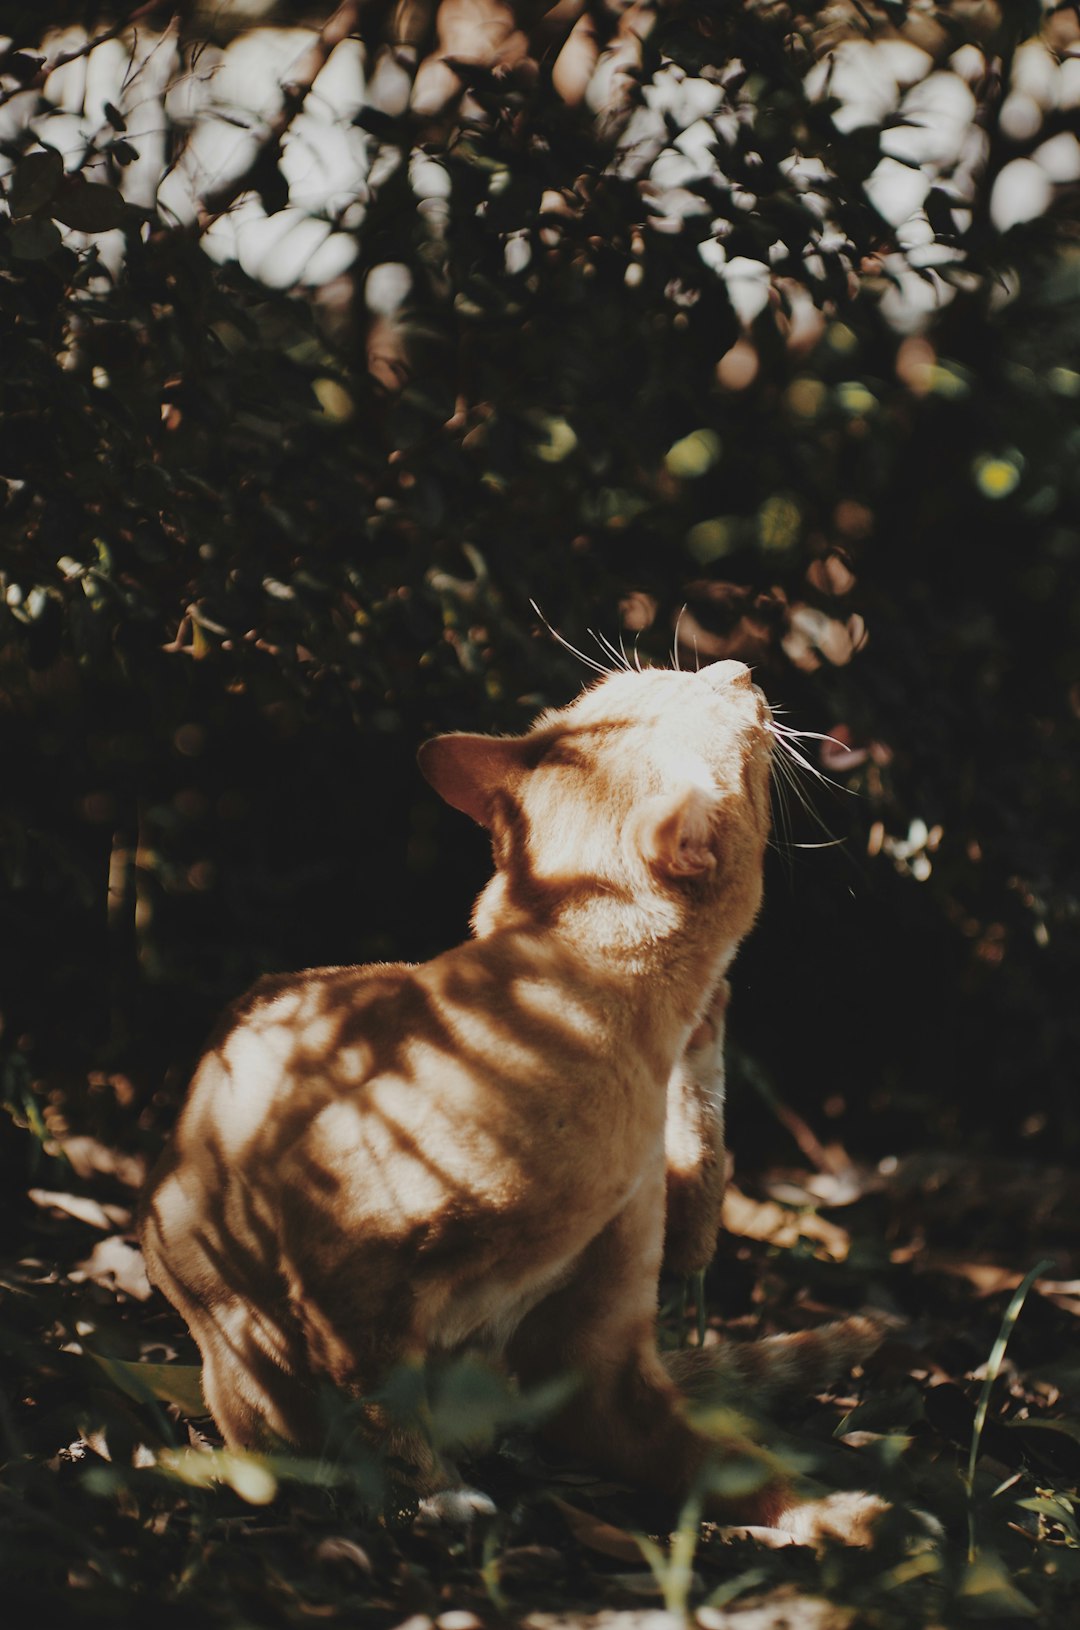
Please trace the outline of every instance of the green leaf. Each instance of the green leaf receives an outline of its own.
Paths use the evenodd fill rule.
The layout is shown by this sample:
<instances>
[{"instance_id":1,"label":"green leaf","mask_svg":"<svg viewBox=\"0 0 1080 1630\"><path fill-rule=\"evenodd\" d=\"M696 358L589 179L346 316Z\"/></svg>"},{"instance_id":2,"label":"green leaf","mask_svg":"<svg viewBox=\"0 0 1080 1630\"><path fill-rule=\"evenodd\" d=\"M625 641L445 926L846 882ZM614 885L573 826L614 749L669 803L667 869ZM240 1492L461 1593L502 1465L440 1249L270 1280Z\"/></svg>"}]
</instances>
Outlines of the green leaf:
<instances>
[{"instance_id":1,"label":"green leaf","mask_svg":"<svg viewBox=\"0 0 1080 1630\"><path fill-rule=\"evenodd\" d=\"M50 212L54 218L73 229L89 233L111 230L125 223L130 213L129 206L114 187L101 183L87 182L79 179L53 203Z\"/></svg>"},{"instance_id":2,"label":"green leaf","mask_svg":"<svg viewBox=\"0 0 1080 1630\"><path fill-rule=\"evenodd\" d=\"M1042 1432L1057 1434L1069 1439L1072 1444L1080 1445L1080 1422L1065 1418L1043 1419L1029 1419L1011 1420L1004 1423L1010 1430L1021 1433L1033 1431L1037 1433Z\"/></svg>"},{"instance_id":3,"label":"green leaf","mask_svg":"<svg viewBox=\"0 0 1080 1630\"><path fill-rule=\"evenodd\" d=\"M855 417L863 417L875 411L879 404L872 391L860 380L847 380L836 385L836 397L841 408L845 413Z\"/></svg>"},{"instance_id":4,"label":"green leaf","mask_svg":"<svg viewBox=\"0 0 1080 1630\"><path fill-rule=\"evenodd\" d=\"M973 461L972 472L977 486L985 497L994 500L1009 496L1019 484L1022 472L1017 458L1013 456L980 455Z\"/></svg>"},{"instance_id":5,"label":"green leaf","mask_svg":"<svg viewBox=\"0 0 1080 1630\"><path fill-rule=\"evenodd\" d=\"M11 228L8 238L12 254L19 259L30 261L45 259L62 245L61 233L52 220L34 218L16 221Z\"/></svg>"},{"instance_id":6,"label":"green leaf","mask_svg":"<svg viewBox=\"0 0 1080 1630\"><path fill-rule=\"evenodd\" d=\"M277 1495L278 1479L267 1458L236 1450L162 1450L156 1457L158 1467L191 1487L207 1488L217 1483L225 1483L250 1505L268 1505Z\"/></svg>"},{"instance_id":7,"label":"green leaf","mask_svg":"<svg viewBox=\"0 0 1080 1630\"><path fill-rule=\"evenodd\" d=\"M774 494L765 500L759 508L757 519L758 543L763 552L770 554L782 554L793 548L798 541L801 527L801 513L797 502L785 494Z\"/></svg>"},{"instance_id":8,"label":"green leaf","mask_svg":"<svg viewBox=\"0 0 1080 1630\"><path fill-rule=\"evenodd\" d=\"M970 1501L974 1485L976 1465L994 1383L999 1373L1010 1336L1019 1316L1027 1295L1038 1277L1046 1273L1053 1265L1052 1259L1043 1259L1030 1270L1014 1293L1007 1308L998 1334L988 1360L976 1410L965 1481ZM974 1562L974 1545L972 1540L968 1558Z\"/></svg>"},{"instance_id":9,"label":"green leaf","mask_svg":"<svg viewBox=\"0 0 1080 1630\"><path fill-rule=\"evenodd\" d=\"M428 1418L431 1440L437 1448L451 1449L466 1446L483 1446L493 1441L499 1430L513 1424L533 1424L562 1405L577 1387L573 1376L558 1377L533 1390L520 1394L501 1371L474 1357L465 1357L430 1375L430 1413Z\"/></svg>"},{"instance_id":10,"label":"green leaf","mask_svg":"<svg viewBox=\"0 0 1080 1630\"><path fill-rule=\"evenodd\" d=\"M737 549L740 542L740 526L737 520L727 517L714 517L697 523L687 532L685 541L688 552L701 564L706 564Z\"/></svg>"},{"instance_id":11,"label":"green leaf","mask_svg":"<svg viewBox=\"0 0 1080 1630\"><path fill-rule=\"evenodd\" d=\"M1019 1507L1047 1517L1064 1529L1074 1543L1080 1546L1080 1526L1071 1502L1062 1496L1043 1495L1025 1498L1015 1502Z\"/></svg>"},{"instance_id":12,"label":"green leaf","mask_svg":"<svg viewBox=\"0 0 1080 1630\"><path fill-rule=\"evenodd\" d=\"M670 474L680 479L695 479L703 475L717 463L721 452L720 438L710 429L697 429L670 446L665 458L665 465Z\"/></svg>"},{"instance_id":13,"label":"green leaf","mask_svg":"<svg viewBox=\"0 0 1080 1630\"><path fill-rule=\"evenodd\" d=\"M49 203L56 191L64 174L63 160L58 152L48 149L42 152L29 153L20 160L8 182L7 197L12 216L16 219L32 215Z\"/></svg>"},{"instance_id":14,"label":"green leaf","mask_svg":"<svg viewBox=\"0 0 1080 1630\"><path fill-rule=\"evenodd\" d=\"M1014 1584L1002 1561L991 1553L983 1552L964 1569L957 1591L957 1604L966 1617L983 1619L1014 1618L1030 1619L1038 1616L1036 1607Z\"/></svg>"},{"instance_id":15,"label":"green leaf","mask_svg":"<svg viewBox=\"0 0 1080 1630\"><path fill-rule=\"evenodd\" d=\"M201 1388L201 1371L199 1366L139 1363L88 1353L89 1357L100 1367L119 1390L135 1400L144 1403L151 1397L163 1402L176 1404L186 1416L204 1417L208 1412Z\"/></svg>"}]
</instances>

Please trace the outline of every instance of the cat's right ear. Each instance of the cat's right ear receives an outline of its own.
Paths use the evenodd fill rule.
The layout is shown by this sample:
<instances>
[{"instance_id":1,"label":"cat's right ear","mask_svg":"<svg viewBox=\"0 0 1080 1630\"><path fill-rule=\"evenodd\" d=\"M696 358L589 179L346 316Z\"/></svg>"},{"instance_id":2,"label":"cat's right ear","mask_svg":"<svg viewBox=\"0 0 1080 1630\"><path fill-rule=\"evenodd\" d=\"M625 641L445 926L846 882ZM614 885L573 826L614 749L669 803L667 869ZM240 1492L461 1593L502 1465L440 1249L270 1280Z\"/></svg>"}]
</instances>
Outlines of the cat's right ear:
<instances>
[{"instance_id":1,"label":"cat's right ear","mask_svg":"<svg viewBox=\"0 0 1080 1630\"><path fill-rule=\"evenodd\" d=\"M486 827L491 825L498 795L512 790L528 767L525 738L500 738L468 733L454 733L433 738L422 744L418 752L418 762L421 772L444 801Z\"/></svg>"},{"instance_id":2,"label":"cat's right ear","mask_svg":"<svg viewBox=\"0 0 1080 1630\"><path fill-rule=\"evenodd\" d=\"M716 870L718 859L716 824L715 820L717 800L699 787L691 785L670 794L661 794L647 800L628 829L633 836L643 857L660 874L673 881L704 876Z\"/></svg>"}]
</instances>

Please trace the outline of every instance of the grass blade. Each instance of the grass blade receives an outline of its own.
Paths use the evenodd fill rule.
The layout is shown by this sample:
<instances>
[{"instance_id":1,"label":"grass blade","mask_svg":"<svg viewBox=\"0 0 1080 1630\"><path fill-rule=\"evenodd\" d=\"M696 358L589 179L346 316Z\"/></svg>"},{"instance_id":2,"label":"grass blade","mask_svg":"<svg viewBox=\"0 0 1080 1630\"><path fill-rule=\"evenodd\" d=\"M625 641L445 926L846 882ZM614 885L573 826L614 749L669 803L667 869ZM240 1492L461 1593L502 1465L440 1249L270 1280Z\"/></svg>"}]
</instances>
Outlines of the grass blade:
<instances>
[{"instance_id":1,"label":"grass blade","mask_svg":"<svg viewBox=\"0 0 1080 1630\"><path fill-rule=\"evenodd\" d=\"M1008 1342L1027 1296L1036 1279L1054 1266L1051 1259L1043 1259L1028 1272L1015 1291L1006 1310L989 1358L976 1409L965 1479L968 1504L968 1562L974 1563L977 1549L976 1542L974 1506L974 1483L976 1467L993 1387L1001 1368Z\"/></svg>"}]
</instances>

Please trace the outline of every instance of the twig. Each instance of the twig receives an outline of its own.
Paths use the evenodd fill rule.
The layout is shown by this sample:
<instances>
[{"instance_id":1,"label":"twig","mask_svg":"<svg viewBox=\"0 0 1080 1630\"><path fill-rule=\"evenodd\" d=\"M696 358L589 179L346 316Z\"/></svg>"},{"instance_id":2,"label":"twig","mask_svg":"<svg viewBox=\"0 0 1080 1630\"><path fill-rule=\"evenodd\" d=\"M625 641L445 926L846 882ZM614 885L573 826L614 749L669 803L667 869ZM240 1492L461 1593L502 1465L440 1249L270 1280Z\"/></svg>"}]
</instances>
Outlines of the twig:
<instances>
[{"instance_id":1,"label":"twig","mask_svg":"<svg viewBox=\"0 0 1080 1630\"><path fill-rule=\"evenodd\" d=\"M285 136L302 108L318 76L336 46L356 30L365 0L345 0L325 23L311 45L296 63L288 81L282 85L282 105L277 114L268 122L266 134L253 158L242 171L212 189L200 203L196 225L197 233L200 237L218 220L245 191L251 190L258 175L279 157Z\"/></svg>"},{"instance_id":2,"label":"twig","mask_svg":"<svg viewBox=\"0 0 1080 1630\"><path fill-rule=\"evenodd\" d=\"M60 52L55 56L44 61L32 77L0 95L0 106L28 90L41 89L50 75L60 68L88 56L100 45L115 39L148 16L164 8L169 0L146 0L143 4L121 20L88 39L79 47Z\"/></svg>"},{"instance_id":3,"label":"twig","mask_svg":"<svg viewBox=\"0 0 1080 1630\"><path fill-rule=\"evenodd\" d=\"M840 1177L850 1170L850 1161L845 1155L826 1148L805 1119L780 1098L759 1069L746 1067L744 1062L744 1071L775 1117L793 1139L803 1156L818 1172Z\"/></svg>"}]
</instances>

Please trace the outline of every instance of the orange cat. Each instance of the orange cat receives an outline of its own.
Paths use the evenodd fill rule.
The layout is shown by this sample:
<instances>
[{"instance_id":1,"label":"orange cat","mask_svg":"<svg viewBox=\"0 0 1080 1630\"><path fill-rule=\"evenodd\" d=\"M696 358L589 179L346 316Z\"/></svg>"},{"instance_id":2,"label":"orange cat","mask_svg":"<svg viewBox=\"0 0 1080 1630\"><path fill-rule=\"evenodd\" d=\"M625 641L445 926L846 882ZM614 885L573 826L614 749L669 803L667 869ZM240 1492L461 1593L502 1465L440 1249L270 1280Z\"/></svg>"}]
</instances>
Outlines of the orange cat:
<instances>
[{"instance_id":1,"label":"orange cat","mask_svg":"<svg viewBox=\"0 0 1080 1630\"><path fill-rule=\"evenodd\" d=\"M490 830L496 871L474 908L474 938L427 964L331 968L265 979L227 1013L200 1064L172 1144L152 1180L141 1232L150 1276L185 1316L204 1356L204 1395L228 1443L316 1440L318 1382L368 1394L395 1362L472 1348L498 1353L524 1384L571 1373L581 1384L546 1433L615 1473L680 1501L719 1445L696 1430L656 1347L657 1287L667 1223L669 1261L682 1272L705 1265L714 1250L724 1173L721 1052L727 968L759 909L770 800L770 711L743 664L728 661L694 672L614 672L516 739L451 734L424 744L419 765L441 796ZM753 1377L755 1352L771 1352L771 1368L839 1368L874 1345L868 1328L853 1320L835 1340L798 1336L736 1353L726 1366ZM762 1470L758 1492L722 1509L744 1521L771 1521L790 1498L782 1478ZM718 1448L767 1462L741 1439ZM682 1360L687 1372L713 1362L708 1349Z\"/></svg>"}]
</instances>

